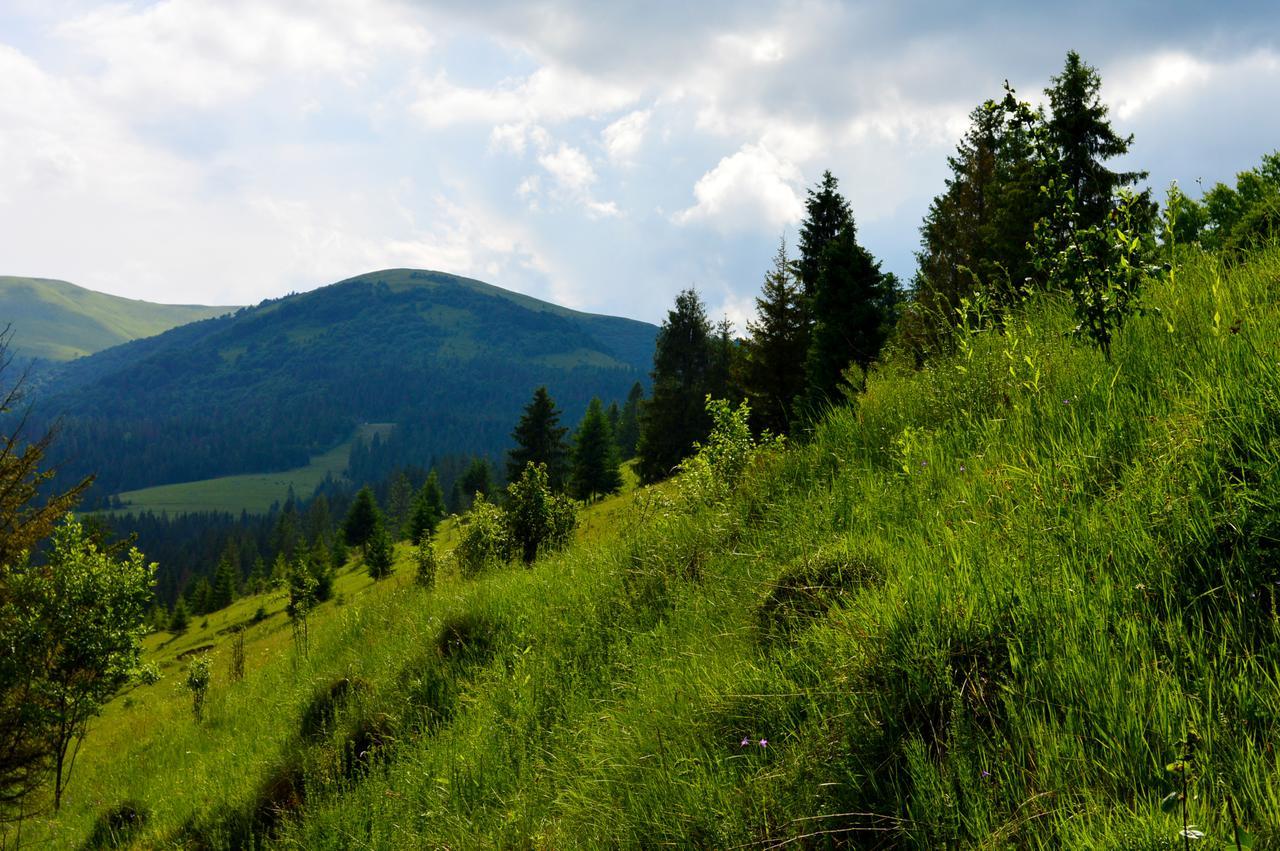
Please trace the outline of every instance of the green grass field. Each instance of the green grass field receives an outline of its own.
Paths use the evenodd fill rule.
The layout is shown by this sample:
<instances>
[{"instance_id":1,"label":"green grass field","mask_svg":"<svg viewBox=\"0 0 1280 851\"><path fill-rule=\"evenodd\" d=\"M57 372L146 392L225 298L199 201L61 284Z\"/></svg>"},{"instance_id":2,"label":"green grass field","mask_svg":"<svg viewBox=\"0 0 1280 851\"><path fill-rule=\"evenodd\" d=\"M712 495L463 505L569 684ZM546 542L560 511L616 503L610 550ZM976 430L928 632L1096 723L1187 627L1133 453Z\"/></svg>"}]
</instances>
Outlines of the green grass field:
<instances>
[{"instance_id":1,"label":"green grass field","mask_svg":"<svg viewBox=\"0 0 1280 851\"><path fill-rule=\"evenodd\" d=\"M359 427L352 439L311 460L307 466L279 473L245 474L158 486L120 493L119 497L123 504L118 513L159 512L166 511L171 514L199 512L266 513L273 504L283 504L291 490L300 499L308 499L328 475L340 479L345 472L353 443L358 439L370 439L376 433L386 434L392 424L366 424Z\"/></svg>"},{"instance_id":2,"label":"green grass field","mask_svg":"<svg viewBox=\"0 0 1280 851\"><path fill-rule=\"evenodd\" d=\"M314 614L305 657L279 614L249 629L247 678L230 683L224 627L247 619L261 602L248 599L179 638L152 636L150 654L166 666L164 681L117 698L88 734L62 814L29 818L23 836L52 847L83 847L99 819L128 801L146 820L124 843L143 848L547 848L1260 849L1280 847L1280 355L1280 250L1238 266L1191 254L1170 279L1149 284L1150 314L1132 319L1115 341L1113 361L1069 339L1070 313L1057 299L1039 298L1000 327L960 338L954 357L919 371L891 355L853 406L834 409L808 441L758 458L727 497L695 500L680 480L591 506L574 545L527 568L510 564L465 581L447 567L434 591L413 587L404 550L395 577L375 586L351 568L338 581L339 598ZM192 720L179 653L213 643L214 678L204 723Z\"/></svg>"}]
</instances>

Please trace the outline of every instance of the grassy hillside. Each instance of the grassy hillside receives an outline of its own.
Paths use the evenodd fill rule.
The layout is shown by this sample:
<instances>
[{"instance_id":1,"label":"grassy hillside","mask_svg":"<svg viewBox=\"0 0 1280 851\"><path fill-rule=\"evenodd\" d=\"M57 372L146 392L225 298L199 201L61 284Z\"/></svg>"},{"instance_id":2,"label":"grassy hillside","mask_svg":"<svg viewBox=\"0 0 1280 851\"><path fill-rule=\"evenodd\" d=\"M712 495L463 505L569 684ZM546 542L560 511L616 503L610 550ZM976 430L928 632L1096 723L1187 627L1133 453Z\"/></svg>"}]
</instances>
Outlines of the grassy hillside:
<instances>
[{"instance_id":1,"label":"grassy hillside","mask_svg":"<svg viewBox=\"0 0 1280 851\"><path fill-rule=\"evenodd\" d=\"M127 341L156 335L180 325L228 313L236 308L189 305L170 305L123 298L93 291L62 281L44 279L0 276L0 316L14 328L13 351L20 357L41 358L54 361L65 361L103 350Z\"/></svg>"},{"instance_id":2,"label":"grassy hillside","mask_svg":"<svg viewBox=\"0 0 1280 851\"><path fill-rule=\"evenodd\" d=\"M300 499L309 499L320 484L328 477L339 479L343 477L353 444L357 440L371 440L374 435L386 435L391 429L390 424L366 424L358 429L351 439L312 459L308 465L279 473L247 474L164 485L120 493L121 512L137 513L146 511L177 513L221 512L235 514L245 511L252 513L266 513L273 504L283 504L291 492Z\"/></svg>"},{"instance_id":3,"label":"grassy hillside","mask_svg":"<svg viewBox=\"0 0 1280 851\"><path fill-rule=\"evenodd\" d=\"M50 459L69 478L95 472L99 495L239 474L294 470L343 440L362 422L395 422L399 427L377 459L385 469L361 472L370 481L394 467L426 464L434 457L452 454L501 455L508 447L510 430L535 387L546 384L571 423L581 416L592 396L621 400L651 365L656 327L633 320L577 313L481 283L436 272L389 269L244 309L231 315L198 322L63 365L43 378L37 410L47 421L61 416L61 432Z\"/></svg>"},{"instance_id":4,"label":"grassy hillside","mask_svg":"<svg viewBox=\"0 0 1280 851\"><path fill-rule=\"evenodd\" d=\"M192 722L175 664L164 681L119 699L89 737L64 815L28 828L67 848L82 842L99 816L126 801L149 816L134 838L140 847L246 847L268 838L284 847L751 848L1186 848L1280 847L1280 608L1280 362L1280 251L1233 268L1196 256L1149 290L1158 312L1131 320L1115 343L1113 362L1068 340L1069 314L1051 299L1035 303L1001 329L964 336L953 359L920 372L891 363L873 374L858 405L833 411L808 444L759 458L728 497L694 500L683 483L639 492L598 531L530 569L510 567L422 592L399 577L313 617L309 657L299 658L279 617L251 629L251 673L232 685L220 651L206 723Z\"/></svg>"}]
</instances>

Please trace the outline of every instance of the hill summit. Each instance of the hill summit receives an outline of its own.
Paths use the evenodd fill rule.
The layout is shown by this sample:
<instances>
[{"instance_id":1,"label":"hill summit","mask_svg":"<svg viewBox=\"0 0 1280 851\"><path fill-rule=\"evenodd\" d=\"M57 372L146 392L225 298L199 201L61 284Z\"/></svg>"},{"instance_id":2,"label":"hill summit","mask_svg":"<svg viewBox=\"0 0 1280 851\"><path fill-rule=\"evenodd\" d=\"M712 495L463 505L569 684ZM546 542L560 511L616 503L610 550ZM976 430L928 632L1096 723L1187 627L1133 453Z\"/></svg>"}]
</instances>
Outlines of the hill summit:
<instances>
[{"instance_id":1,"label":"hill summit","mask_svg":"<svg viewBox=\"0 0 1280 851\"><path fill-rule=\"evenodd\" d=\"M571 419L581 414L592 396L620 400L650 366L657 327L639 321L577 312L481 282L434 271L395 269L370 273L173 329L152 338L134 341L60 367L42 381L40 413L63 419L59 461L65 474L97 473L99 493L236 473L289 469L344 440L360 422L397 423L383 451L395 463L426 463L434 456L453 453L498 454L506 449L510 429L534 387L545 384Z\"/></svg>"}]
</instances>

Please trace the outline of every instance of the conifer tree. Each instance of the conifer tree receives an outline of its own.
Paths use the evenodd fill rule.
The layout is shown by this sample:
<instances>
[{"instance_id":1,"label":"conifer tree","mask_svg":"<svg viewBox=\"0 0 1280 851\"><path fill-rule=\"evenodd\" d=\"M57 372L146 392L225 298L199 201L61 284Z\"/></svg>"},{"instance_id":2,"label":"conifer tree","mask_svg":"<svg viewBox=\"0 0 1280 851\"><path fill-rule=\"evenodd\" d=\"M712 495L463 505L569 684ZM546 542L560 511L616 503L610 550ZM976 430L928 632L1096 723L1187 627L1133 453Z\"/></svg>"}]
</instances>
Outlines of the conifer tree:
<instances>
[{"instance_id":1,"label":"conifer tree","mask_svg":"<svg viewBox=\"0 0 1280 851\"><path fill-rule=\"evenodd\" d=\"M797 265L798 276L805 297L810 300L815 297L826 259L827 248L837 236L852 225L852 216L848 203L838 191L838 181L830 171L825 171L819 186L809 190L806 205L806 218L799 230L799 249L800 255Z\"/></svg>"},{"instance_id":2,"label":"conifer tree","mask_svg":"<svg viewBox=\"0 0 1280 851\"><path fill-rule=\"evenodd\" d=\"M224 553L217 566L213 583L209 593L208 611L216 611L229 607L236 597L237 583L236 572L228 555Z\"/></svg>"},{"instance_id":3,"label":"conifer tree","mask_svg":"<svg viewBox=\"0 0 1280 851\"><path fill-rule=\"evenodd\" d=\"M446 513L445 502L436 471L432 470L424 483L415 496L407 527L408 539L415 544L434 535L435 529Z\"/></svg>"},{"instance_id":4,"label":"conifer tree","mask_svg":"<svg viewBox=\"0 0 1280 851\"><path fill-rule=\"evenodd\" d=\"M559 425L561 413L544 385L534 392L511 436L517 445L510 451L507 467L508 480L513 481L518 479L527 465L531 463L540 463L546 466L550 484L553 490L560 491L564 489L568 472L568 447L565 440L568 429Z\"/></svg>"},{"instance_id":5,"label":"conifer tree","mask_svg":"<svg viewBox=\"0 0 1280 851\"><path fill-rule=\"evenodd\" d=\"M349 511L344 524L344 534L347 545L365 548L380 518L377 506L371 490L366 486L359 491Z\"/></svg>"},{"instance_id":6,"label":"conifer tree","mask_svg":"<svg viewBox=\"0 0 1280 851\"><path fill-rule=\"evenodd\" d=\"M640 477L647 483L665 478L689 452L695 442L704 439L709 434L711 422L704 403L708 393L712 356L711 326L702 301L695 290L689 289L681 292L658 333L654 357L652 397L641 408L638 452Z\"/></svg>"},{"instance_id":7,"label":"conifer tree","mask_svg":"<svg viewBox=\"0 0 1280 851\"><path fill-rule=\"evenodd\" d=\"M1049 101L1048 138L1057 151L1061 173L1075 197L1077 218L1075 225L1077 231L1102 225L1113 207L1115 191L1136 183L1147 176L1147 172L1113 172L1105 166L1105 161L1127 153L1133 141L1133 135L1123 137L1116 133L1107 117L1109 109L1100 97L1101 80L1095 68L1084 62L1076 51L1069 51L1061 74L1051 78L1051 84L1045 91Z\"/></svg>"},{"instance_id":8,"label":"conifer tree","mask_svg":"<svg viewBox=\"0 0 1280 851\"><path fill-rule=\"evenodd\" d=\"M751 402L759 427L777 434L787 433L795 401L805 389L806 330L804 326L805 313L801 303L802 295L787 257L785 242L781 239L773 268L765 277L762 293L756 300L757 319L749 322L744 357L744 389Z\"/></svg>"},{"instance_id":9,"label":"conifer tree","mask_svg":"<svg viewBox=\"0 0 1280 851\"><path fill-rule=\"evenodd\" d=\"M392 571L393 557L392 543L381 517L377 517L367 546L365 559L369 575L376 580L380 580L390 575Z\"/></svg>"},{"instance_id":10,"label":"conifer tree","mask_svg":"<svg viewBox=\"0 0 1280 851\"><path fill-rule=\"evenodd\" d=\"M810 414L838 398L838 389L846 369L853 363L865 371L878 356L892 326L896 295L893 277L882 274L878 263L856 242L854 226L851 222L828 247L819 284L813 304L816 318L806 364L808 388L806 402Z\"/></svg>"},{"instance_id":11,"label":"conifer tree","mask_svg":"<svg viewBox=\"0 0 1280 851\"><path fill-rule=\"evenodd\" d=\"M620 411L615 437L621 459L628 460L635 456L639 439L639 413L640 405L644 398L644 388L640 382L635 382L629 392L626 400Z\"/></svg>"},{"instance_id":12,"label":"conifer tree","mask_svg":"<svg viewBox=\"0 0 1280 851\"><path fill-rule=\"evenodd\" d=\"M413 498L412 486L406 473L402 470L394 477L389 490L387 504L387 521L389 532L394 539L401 537L406 529Z\"/></svg>"},{"instance_id":13,"label":"conifer tree","mask_svg":"<svg viewBox=\"0 0 1280 851\"><path fill-rule=\"evenodd\" d=\"M189 625L189 619L190 617L185 599L179 596L175 603L173 611L168 624L168 631L176 634L185 632Z\"/></svg>"},{"instance_id":14,"label":"conifer tree","mask_svg":"<svg viewBox=\"0 0 1280 851\"><path fill-rule=\"evenodd\" d=\"M572 493L577 499L588 500L596 496L615 493L621 488L622 482L616 445L612 429L599 399L593 398L575 434L574 443L572 475Z\"/></svg>"},{"instance_id":15,"label":"conifer tree","mask_svg":"<svg viewBox=\"0 0 1280 851\"><path fill-rule=\"evenodd\" d=\"M454 484L452 499L454 511L460 513L468 509L478 493L487 497L491 494L493 489L492 470L488 460L482 457L476 457L471 460L467 469Z\"/></svg>"}]
</instances>

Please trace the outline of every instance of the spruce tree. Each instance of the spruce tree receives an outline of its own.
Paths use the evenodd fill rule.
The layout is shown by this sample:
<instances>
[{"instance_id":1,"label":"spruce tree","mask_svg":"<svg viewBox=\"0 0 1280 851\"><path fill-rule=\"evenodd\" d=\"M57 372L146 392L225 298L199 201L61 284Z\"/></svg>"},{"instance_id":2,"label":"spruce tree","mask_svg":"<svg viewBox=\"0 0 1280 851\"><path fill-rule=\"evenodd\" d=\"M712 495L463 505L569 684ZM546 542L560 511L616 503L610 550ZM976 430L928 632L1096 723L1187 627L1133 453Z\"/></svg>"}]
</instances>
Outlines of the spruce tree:
<instances>
[{"instance_id":1,"label":"spruce tree","mask_svg":"<svg viewBox=\"0 0 1280 851\"><path fill-rule=\"evenodd\" d=\"M381 517L377 517L367 546L365 559L369 575L376 580L380 580L390 575L392 571L393 555L392 543Z\"/></svg>"},{"instance_id":2,"label":"spruce tree","mask_svg":"<svg viewBox=\"0 0 1280 851\"><path fill-rule=\"evenodd\" d=\"M805 298L814 298L823 271L827 248L837 236L852 225L852 215L848 203L838 191L838 181L830 171L825 171L819 186L809 190L806 205L806 218L799 230L799 246L798 275Z\"/></svg>"},{"instance_id":3,"label":"spruce tree","mask_svg":"<svg viewBox=\"0 0 1280 851\"><path fill-rule=\"evenodd\" d=\"M175 603L172 615L169 620L168 631L177 634L185 632L189 625L189 617L190 617L185 599L179 596Z\"/></svg>"},{"instance_id":4,"label":"spruce tree","mask_svg":"<svg viewBox=\"0 0 1280 851\"><path fill-rule=\"evenodd\" d=\"M626 400L620 412L615 437L618 446L620 458L628 460L635 456L639 439L639 411L640 405L644 398L644 388L640 382L635 382L629 392Z\"/></svg>"},{"instance_id":5,"label":"spruce tree","mask_svg":"<svg viewBox=\"0 0 1280 851\"><path fill-rule=\"evenodd\" d=\"M461 513L470 508L477 494L488 496L493 492L493 485L492 469L487 459L479 456L471 460L467 469L454 484L452 498L453 508L456 513Z\"/></svg>"},{"instance_id":6,"label":"spruce tree","mask_svg":"<svg viewBox=\"0 0 1280 851\"><path fill-rule=\"evenodd\" d=\"M838 398L838 389L846 369L853 363L865 371L878 356L892 326L896 295L893 277L882 274L878 263L856 241L854 228L851 222L827 248L822 274L813 304L816 317L806 364L808 388L806 403L811 415Z\"/></svg>"},{"instance_id":7,"label":"spruce tree","mask_svg":"<svg viewBox=\"0 0 1280 851\"><path fill-rule=\"evenodd\" d=\"M1147 176L1147 172L1113 172L1104 165L1105 161L1127 153L1133 141L1133 136L1122 137L1115 132L1108 119L1108 107L1100 99L1101 81L1096 69L1084 62L1076 51L1069 51L1062 73L1051 78L1051 84L1045 91L1049 101L1050 115L1047 126L1049 139L1056 149L1062 176L1076 197L1076 230L1103 225L1112 207L1116 191L1136 183Z\"/></svg>"},{"instance_id":8,"label":"spruce tree","mask_svg":"<svg viewBox=\"0 0 1280 851\"><path fill-rule=\"evenodd\" d=\"M744 358L744 387L759 427L777 434L787 433L795 401L805 389L806 330L804 326L805 313L801 303L802 295L786 253L785 241L780 241L773 268L765 277L762 293L756 300L757 319L749 322Z\"/></svg>"},{"instance_id":9,"label":"spruce tree","mask_svg":"<svg viewBox=\"0 0 1280 851\"><path fill-rule=\"evenodd\" d=\"M667 476L691 450L694 443L706 438L712 425L704 403L708 393L712 356L712 330L702 301L695 290L689 289L678 294L674 309L670 311L657 336L652 377L653 395L641 408L638 452L640 477L646 482L655 482Z\"/></svg>"},{"instance_id":10,"label":"spruce tree","mask_svg":"<svg viewBox=\"0 0 1280 851\"><path fill-rule=\"evenodd\" d=\"M236 573L228 556L224 554L217 566L214 579L209 596L208 611L217 611L229 607L236 597L237 585Z\"/></svg>"},{"instance_id":11,"label":"spruce tree","mask_svg":"<svg viewBox=\"0 0 1280 851\"><path fill-rule=\"evenodd\" d=\"M559 425L561 413L544 385L534 392L511 436L517 445L510 452L507 466L508 480L513 481L518 479L527 465L531 463L545 464L552 490L561 491L565 488L568 471L568 447L565 440L568 429Z\"/></svg>"},{"instance_id":12,"label":"spruce tree","mask_svg":"<svg viewBox=\"0 0 1280 851\"><path fill-rule=\"evenodd\" d=\"M410 541L416 544L434 535L435 529L446 513L444 496L436 473L433 469L414 498L412 508L406 530Z\"/></svg>"},{"instance_id":13,"label":"spruce tree","mask_svg":"<svg viewBox=\"0 0 1280 851\"><path fill-rule=\"evenodd\" d=\"M347 515L344 525L344 534L347 545L355 547L365 547L369 541L375 526L380 519L378 509L371 490L366 486L359 491Z\"/></svg>"},{"instance_id":14,"label":"spruce tree","mask_svg":"<svg viewBox=\"0 0 1280 851\"><path fill-rule=\"evenodd\" d=\"M412 486L406 473L402 469L393 479L389 491L387 501L387 520L389 532L394 539L398 539L405 532L412 505L413 495Z\"/></svg>"},{"instance_id":15,"label":"spruce tree","mask_svg":"<svg viewBox=\"0 0 1280 851\"><path fill-rule=\"evenodd\" d=\"M621 489L622 483L616 444L611 426L599 398L593 398L575 434L574 443L572 475L572 493L577 499L588 500L596 496L615 493Z\"/></svg>"}]
</instances>

